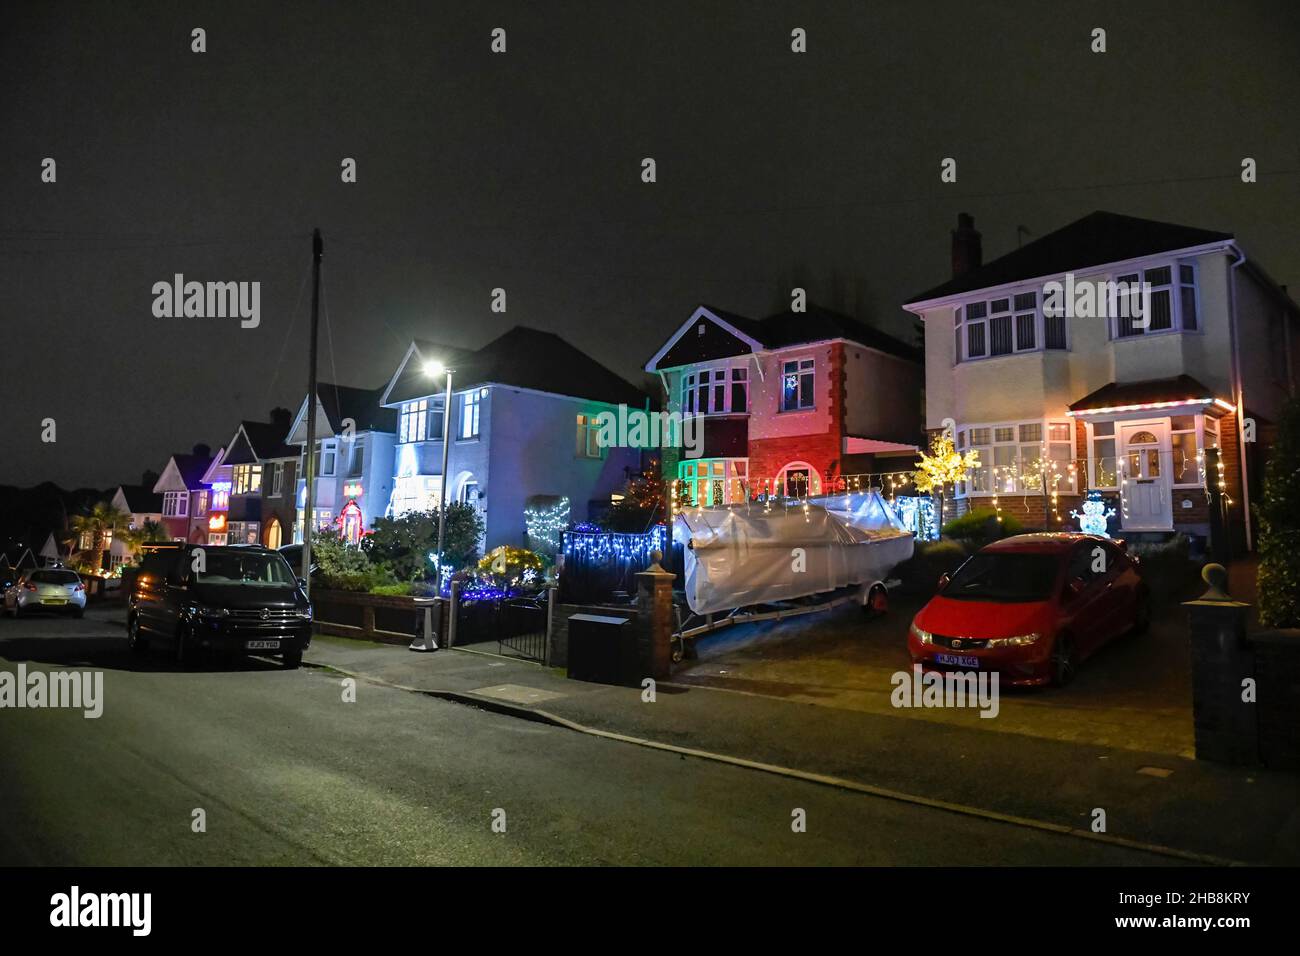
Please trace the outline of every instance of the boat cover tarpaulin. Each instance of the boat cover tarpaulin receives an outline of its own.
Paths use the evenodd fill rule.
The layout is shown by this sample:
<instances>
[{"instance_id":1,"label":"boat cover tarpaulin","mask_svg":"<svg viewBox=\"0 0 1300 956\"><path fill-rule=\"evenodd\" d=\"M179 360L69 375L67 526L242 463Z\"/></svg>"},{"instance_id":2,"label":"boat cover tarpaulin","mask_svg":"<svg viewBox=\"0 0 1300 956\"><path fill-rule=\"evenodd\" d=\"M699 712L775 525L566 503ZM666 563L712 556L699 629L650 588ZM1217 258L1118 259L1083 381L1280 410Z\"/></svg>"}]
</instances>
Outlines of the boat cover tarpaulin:
<instances>
[{"instance_id":1,"label":"boat cover tarpaulin","mask_svg":"<svg viewBox=\"0 0 1300 956\"><path fill-rule=\"evenodd\" d=\"M884 580L892 569L913 555L913 537L876 490L805 499L733 505L729 507L691 508L679 514L674 523L674 539L685 545L685 593L692 612L702 614L819 594L854 585L868 585Z\"/></svg>"}]
</instances>

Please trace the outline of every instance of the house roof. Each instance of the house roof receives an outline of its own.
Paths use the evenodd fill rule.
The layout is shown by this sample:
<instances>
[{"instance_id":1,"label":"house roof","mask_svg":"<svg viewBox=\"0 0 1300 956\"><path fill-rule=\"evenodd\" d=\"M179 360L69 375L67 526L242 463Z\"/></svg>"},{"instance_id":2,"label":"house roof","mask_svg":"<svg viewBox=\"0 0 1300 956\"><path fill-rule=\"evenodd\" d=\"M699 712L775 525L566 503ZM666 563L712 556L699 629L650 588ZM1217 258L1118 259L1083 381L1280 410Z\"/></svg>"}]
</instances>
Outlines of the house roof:
<instances>
[{"instance_id":1,"label":"house roof","mask_svg":"<svg viewBox=\"0 0 1300 956\"><path fill-rule=\"evenodd\" d=\"M193 490L200 488L201 480L212 460L212 455L202 456L191 453L177 453L172 456L172 461L186 487Z\"/></svg>"},{"instance_id":2,"label":"house roof","mask_svg":"<svg viewBox=\"0 0 1300 956\"><path fill-rule=\"evenodd\" d=\"M757 320L722 310L707 304L700 304L646 365L646 371L658 370L661 361L672 352L675 344L703 317L715 318L742 336L745 350L771 350L835 339L845 339L890 355L918 362L922 360L922 350L847 315L810 304L804 312L788 310Z\"/></svg>"},{"instance_id":3,"label":"house roof","mask_svg":"<svg viewBox=\"0 0 1300 956\"><path fill-rule=\"evenodd\" d=\"M248 421L241 421L235 435L227 446L224 460L226 464L244 464L260 461L299 457L300 448L284 444L287 428L283 423Z\"/></svg>"},{"instance_id":4,"label":"house roof","mask_svg":"<svg viewBox=\"0 0 1300 956\"><path fill-rule=\"evenodd\" d=\"M129 510L132 514L139 514L162 513L163 495L141 485L127 485L123 484L120 488Z\"/></svg>"},{"instance_id":5,"label":"house roof","mask_svg":"<svg viewBox=\"0 0 1300 956\"><path fill-rule=\"evenodd\" d=\"M453 349L423 340L415 341L383 397L384 404L391 405L439 393L440 389L424 374L421 362L435 357L454 368L453 387L459 390L477 385L500 384L582 399L641 407L647 396L634 386L558 335L522 326L516 326L478 350Z\"/></svg>"},{"instance_id":6,"label":"house roof","mask_svg":"<svg viewBox=\"0 0 1300 956\"><path fill-rule=\"evenodd\" d=\"M1233 234L1144 219L1103 211L1096 211L1088 215L985 264L911 297L907 305L1002 285L1185 248L1232 240Z\"/></svg>"},{"instance_id":7,"label":"house roof","mask_svg":"<svg viewBox=\"0 0 1300 956\"><path fill-rule=\"evenodd\" d=\"M386 387L368 389L337 385L332 383L319 383L317 396L335 434L344 431L344 420L351 419L357 432L368 431L395 432L397 427L397 413L395 409L386 408L379 403Z\"/></svg>"},{"instance_id":8,"label":"house roof","mask_svg":"<svg viewBox=\"0 0 1300 956\"><path fill-rule=\"evenodd\" d=\"M1216 399L1214 391L1191 376L1180 375L1175 377L1127 383L1111 382L1070 405L1069 411L1085 411L1157 404L1178 404Z\"/></svg>"}]
</instances>

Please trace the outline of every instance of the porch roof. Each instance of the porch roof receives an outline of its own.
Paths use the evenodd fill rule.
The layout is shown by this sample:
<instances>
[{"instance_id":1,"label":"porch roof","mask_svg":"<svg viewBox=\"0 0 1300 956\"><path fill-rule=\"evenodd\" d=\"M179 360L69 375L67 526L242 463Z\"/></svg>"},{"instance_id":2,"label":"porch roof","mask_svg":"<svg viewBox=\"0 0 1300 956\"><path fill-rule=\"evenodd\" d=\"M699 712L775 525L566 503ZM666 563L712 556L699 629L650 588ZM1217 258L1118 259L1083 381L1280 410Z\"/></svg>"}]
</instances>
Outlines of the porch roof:
<instances>
[{"instance_id":1,"label":"porch roof","mask_svg":"<svg viewBox=\"0 0 1300 956\"><path fill-rule=\"evenodd\" d=\"M1110 383L1070 405L1070 415L1110 411L1133 410L1150 407L1170 407L1186 404L1216 404L1228 411L1234 406L1215 395L1212 389L1187 374L1171 378L1147 380L1129 383Z\"/></svg>"}]
</instances>

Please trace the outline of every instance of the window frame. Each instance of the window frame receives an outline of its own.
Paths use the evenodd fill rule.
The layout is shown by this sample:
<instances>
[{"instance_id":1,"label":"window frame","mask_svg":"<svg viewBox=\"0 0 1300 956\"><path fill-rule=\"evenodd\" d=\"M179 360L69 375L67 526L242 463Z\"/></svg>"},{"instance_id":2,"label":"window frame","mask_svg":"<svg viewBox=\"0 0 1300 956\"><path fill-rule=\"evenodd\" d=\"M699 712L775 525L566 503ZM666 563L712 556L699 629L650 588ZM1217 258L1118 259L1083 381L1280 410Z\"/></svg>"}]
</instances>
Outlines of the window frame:
<instances>
[{"instance_id":1,"label":"window frame","mask_svg":"<svg viewBox=\"0 0 1300 956\"><path fill-rule=\"evenodd\" d=\"M966 480L956 483L954 498L1041 495L1045 489L1026 486L1021 472L1025 459L1025 449L1036 449L1040 455L1032 461L1057 461L1051 454L1053 446L1067 446L1070 452L1065 460L1067 481L1057 487L1057 494L1077 494L1080 478L1077 456L1075 425L1070 418L1049 416L1039 419L1023 419L993 422L964 423L957 426L957 449L963 452L973 450L980 454L980 466L976 471L968 472ZM1017 474L1010 478L998 476L995 469L1009 467L997 462L998 448L1012 451ZM1066 426L1069 430L1069 440L1051 438L1051 427ZM1039 440L1022 438L1023 428L1039 427ZM987 440L980 440L984 435L976 433L987 433Z\"/></svg>"},{"instance_id":2,"label":"window frame","mask_svg":"<svg viewBox=\"0 0 1300 956\"><path fill-rule=\"evenodd\" d=\"M778 414L792 414L816 410L817 376L817 360L815 355L800 355L793 358L782 357L781 387L778 396ZM795 403L793 407L786 407L786 375L794 374L797 380L795 386ZM808 404L804 404L804 375L811 375L812 381L809 390L811 394ZM794 366L793 371L789 366Z\"/></svg>"}]
</instances>

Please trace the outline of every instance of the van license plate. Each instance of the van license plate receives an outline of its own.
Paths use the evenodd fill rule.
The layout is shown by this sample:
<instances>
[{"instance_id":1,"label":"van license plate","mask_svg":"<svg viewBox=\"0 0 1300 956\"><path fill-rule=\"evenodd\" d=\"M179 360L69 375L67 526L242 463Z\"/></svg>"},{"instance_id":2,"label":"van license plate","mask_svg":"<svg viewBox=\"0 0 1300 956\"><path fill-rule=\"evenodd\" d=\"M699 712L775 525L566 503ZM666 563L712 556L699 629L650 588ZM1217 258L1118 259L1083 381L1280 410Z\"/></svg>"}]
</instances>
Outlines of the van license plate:
<instances>
[{"instance_id":1,"label":"van license plate","mask_svg":"<svg viewBox=\"0 0 1300 956\"><path fill-rule=\"evenodd\" d=\"M246 649L251 650L275 650L280 648L280 640L255 640L246 642Z\"/></svg>"}]
</instances>

